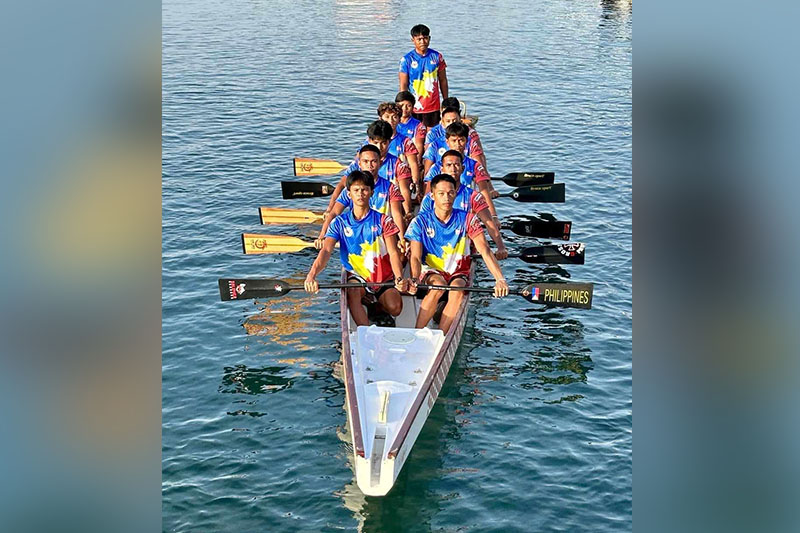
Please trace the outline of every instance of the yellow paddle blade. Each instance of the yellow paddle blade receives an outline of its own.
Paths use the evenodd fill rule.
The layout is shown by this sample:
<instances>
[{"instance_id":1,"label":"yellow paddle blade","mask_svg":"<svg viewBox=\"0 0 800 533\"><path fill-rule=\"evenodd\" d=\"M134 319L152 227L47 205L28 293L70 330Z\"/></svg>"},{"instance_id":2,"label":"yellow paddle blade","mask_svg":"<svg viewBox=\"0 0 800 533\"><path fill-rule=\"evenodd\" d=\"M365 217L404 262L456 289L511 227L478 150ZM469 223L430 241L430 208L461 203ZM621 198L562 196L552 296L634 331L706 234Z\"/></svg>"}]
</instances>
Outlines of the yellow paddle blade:
<instances>
[{"instance_id":1,"label":"yellow paddle blade","mask_svg":"<svg viewBox=\"0 0 800 533\"><path fill-rule=\"evenodd\" d=\"M300 251L308 247L314 247L313 242L308 242L295 237L252 234L242 234L243 249L245 254L249 255L256 254L291 253Z\"/></svg>"},{"instance_id":2,"label":"yellow paddle blade","mask_svg":"<svg viewBox=\"0 0 800 533\"><path fill-rule=\"evenodd\" d=\"M346 169L348 167L333 160L304 158L294 158L294 172L296 176L313 175L325 175L336 174Z\"/></svg>"},{"instance_id":3,"label":"yellow paddle blade","mask_svg":"<svg viewBox=\"0 0 800 533\"><path fill-rule=\"evenodd\" d=\"M259 210L262 224L310 224L322 221L322 213L317 213L309 210L282 208L260 207Z\"/></svg>"}]
</instances>

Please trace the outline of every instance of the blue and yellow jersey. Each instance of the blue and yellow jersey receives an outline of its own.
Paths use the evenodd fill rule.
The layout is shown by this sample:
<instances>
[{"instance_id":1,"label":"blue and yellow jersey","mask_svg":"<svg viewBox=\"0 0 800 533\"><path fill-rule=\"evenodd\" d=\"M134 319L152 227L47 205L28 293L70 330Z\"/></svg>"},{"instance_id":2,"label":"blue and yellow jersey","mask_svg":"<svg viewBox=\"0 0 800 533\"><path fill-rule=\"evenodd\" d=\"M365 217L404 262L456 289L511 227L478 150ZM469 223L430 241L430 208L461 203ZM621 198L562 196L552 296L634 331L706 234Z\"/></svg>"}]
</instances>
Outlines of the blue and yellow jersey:
<instances>
[{"instance_id":1,"label":"blue and yellow jersey","mask_svg":"<svg viewBox=\"0 0 800 533\"><path fill-rule=\"evenodd\" d=\"M363 219L356 220L351 210L336 217L332 222L325 236L333 238L339 242L341 262L346 271L356 274L367 282L379 283L393 279L391 264L384 237L399 233L399 229L389 217L371 209Z\"/></svg>"},{"instance_id":2,"label":"blue and yellow jersey","mask_svg":"<svg viewBox=\"0 0 800 533\"><path fill-rule=\"evenodd\" d=\"M406 240L421 242L423 249L422 263L431 268L447 274L468 273L471 264L470 251L471 239L484 231L478 219L474 214L467 211L454 209L448 221L444 224L438 219L433 211L420 212L410 224L405 234Z\"/></svg>"},{"instance_id":3,"label":"blue and yellow jersey","mask_svg":"<svg viewBox=\"0 0 800 533\"><path fill-rule=\"evenodd\" d=\"M475 190L460 184L452 209L457 209L471 212L476 214L489 207L481 193ZM419 211L421 213L434 210L434 202L431 192L422 199Z\"/></svg>"},{"instance_id":4,"label":"blue and yellow jersey","mask_svg":"<svg viewBox=\"0 0 800 533\"><path fill-rule=\"evenodd\" d=\"M378 177L375 183L372 196L370 198L370 208L382 214L390 214L390 202L395 201L403 202L403 199L398 187L382 178ZM347 209L352 209L353 202L348 193L347 189L343 189L336 201L341 204Z\"/></svg>"}]
</instances>

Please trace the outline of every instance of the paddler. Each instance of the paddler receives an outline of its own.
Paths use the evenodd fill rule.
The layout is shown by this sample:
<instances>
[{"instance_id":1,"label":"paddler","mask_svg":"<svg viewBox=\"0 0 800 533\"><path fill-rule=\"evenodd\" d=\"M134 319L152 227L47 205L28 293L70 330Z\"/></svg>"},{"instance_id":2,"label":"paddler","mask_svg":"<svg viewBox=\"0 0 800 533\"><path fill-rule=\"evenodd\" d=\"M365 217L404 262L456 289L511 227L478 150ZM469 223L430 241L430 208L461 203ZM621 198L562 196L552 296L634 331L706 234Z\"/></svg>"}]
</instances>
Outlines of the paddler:
<instances>
[{"instance_id":1,"label":"paddler","mask_svg":"<svg viewBox=\"0 0 800 533\"><path fill-rule=\"evenodd\" d=\"M412 177L409 167L397 157L387 152L393 133L391 125L381 120L377 120L369 125L367 129L368 143L378 148L381 155L381 159L377 175L397 185L403 198L403 209L406 220L410 220L412 213L410 184ZM359 169L357 157L345 171L334 191L325 213L325 219L329 218L329 215L346 184L346 177L352 172Z\"/></svg>"},{"instance_id":2,"label":"paddler","mask_svg":"<svg viewBox=\"0 0 800 533\"><path fill-rule=\"evenodd\" d=\"M496 298L508 295L508 286L499 265L486 240L478 218L471 212L453 209L457 188L457 180L448 174L440 174L432 179L434 210L421 213L412 221L406 233L406 239L410 245L410 265L411 275L409 293L415 295L418 283L437 285L467 286L471 262L470 253L472 243L481 255L486 265L496 281L494 291ZM421 302L416 324L417 328L425 327L433 316L438 303L445 291L431 289ZM448 299L442 313L439 325L443 332L447 333L454 320L463 297L462 291L449 291Z\"/></svg>"},{"instance_id":3,"label":"paddler","mask_svg":"<svg viewBox=\"0 0 800 533\"><path fill-rule=\"evenodd\" d=\"M446 63L441 53L429 47L430 43L430 29L421 23L411 27L411 39L414 49L404 55L400 62L398 76L400 92L407 90L414 94L416 101L413 116L429 127L433 126L440 121L440 98L448 98L448 82L446 72Z\"/></svg>"},{"instance_id":4,"label":"paddler","mask_svg":"<svg viewBox=\"0 0 800 533\"><path fill-rule=\"evenodd\" d=\"M425 139L428 131L427 127L420 121L412 116L412 111L416 101L414 95L409 91L399 91L395 98L395 102L401 107L401 117L396 130L413 141L418 151L421 165L421 159L424 152Z\"/></svg>"},{"instance_id":5,"label":"paddler","mask_svg":"<svg viewBox=\"0 0 800 533\"><path fill-rule=\"evenodd\" d=\"M388 147L388 153L393 155L399 158L408 165L412 175L412 183L418 186L422 184L422 170L419 162L420 158L420 154L416 146L413 141L398 131L397 127L402 115L402 110L398 104L391 102L382 102L377 109L378 117L392 127L393 134Z\"/></svg>"},{"instance_id":6,"label":"paddler","mask_svg":"<svg viewBox=\"0 0 800 533\"><path fill-rule=\"evenodd\" d=\"M397 246L399 230L391 218L371 208L369 203L373 193L374 182L372 174L357 170L348 175L346 182L347 191L352 199L352 209L334 218L324 237L324 243L304 282L305 290L310 293L317 293L319 289L316 277L326 266L335 247L339 242L341 263L348 274L348 282L381 283L394 280L394 287L361 287L347 289L347 297L352 317L358 326L370 325L367 315L361 300L369 293L386 312L395 317L401 313L403 304L399 291L406 290L408 283L402 276L401 256Z\"/></svg>"},{"instance_id":7,"label":"paddler","mask_svg":"<svg viewBox=\"0 0 800 533\"><path fill-rule=\"evenodd\" d=\"M423 153L423 163L424 173L428 172L431 166L440 160L442 154L449 149L446 142L446 130L452 123L462 123L459 108L456 104L455 106L447 106L442 109L442 118L440 124L428 131L425 142L425 149ZM480 140L476 131L468 126L468 130L467 141L464 150L465 155L480 162L485 166L485 159L482 146Z\"/></svg>"},{"instance_id":8,"label":"paddler","mask_svg":"<svg viewBox=\"0 0 800 533\"><path fill-rule=\"evenodd\" d=\"M373 178L372 194L369 201L371 208L382 214L387 214L394 220L400 231L400 236L402 236L406 226L402 206L403 198L396 184L391 183L378 174L380 159L380 149L371 144L366 144L360 148L357 157L359 170L370 173ZM343 189L337 198L327 217L323 221L322 227L315 243L316 249L322 249L325 235L333 219L348 209L352 209L353 201L347 190Z\"/></svg>"},{"instance_id":9,"label":"paddler","mask_svg":"<svg viewBox=\"0 0 800 533\"><path fill-rule=\"evenodd\" d=\"M448 150L453 150L462 154L462 173L453 176L458 178L466 186L479 191L484 197L489 207L492 216L496 217L497 213L493 200L490 177L481 163L472 158L463 155L465 147L468 141L468 126L459 122L454 122L447 127L446 134L446 139ZM430 182L432 178L443 171L441 159L431 167L425 176L426 192L430 192Z\"/></svg>"},{"instance_id":10,"label":"paddler","mask_svg":"<svg viewBox=\"0 0 800 533\"><path fill-rule=\"evenodd\" d=\"M453 208L468 211L477 216L486 228L497 248L495 255L497 259L501 260L508 257L508 253L499 230L499 220L496 214L492 214L491 210L482 193L466 186L459 181ZM451 176L462 176L464 155L456 150L448 150L442 157L442 172ZM430 193L425 195L421 203L419 212L433 211L434 207L433 195Z\"/></svg>"}]
</instances>

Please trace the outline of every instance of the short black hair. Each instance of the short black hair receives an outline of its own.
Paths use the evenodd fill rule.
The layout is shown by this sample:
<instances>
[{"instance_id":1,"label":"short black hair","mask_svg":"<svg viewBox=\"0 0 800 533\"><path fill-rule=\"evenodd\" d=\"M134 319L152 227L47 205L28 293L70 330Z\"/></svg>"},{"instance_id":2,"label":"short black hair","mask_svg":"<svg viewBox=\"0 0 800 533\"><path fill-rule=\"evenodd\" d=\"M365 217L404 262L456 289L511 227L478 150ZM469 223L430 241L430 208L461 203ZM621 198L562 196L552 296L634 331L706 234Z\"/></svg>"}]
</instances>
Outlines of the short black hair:
<instances>
[{"instance_id":1,"label":"short black hair","mask_svg":"<svg viewBox=\"0 0 800 533\"><path fill-rule=\"evenodd\" d=\"M441 112L441 116L443 116L448 113L456 113L460 118L460 108L456 106L447 106L442 108Z\"/></svg>"},{"instance_id":2,"label":"short black hair","mask_svg":"<svg viewBox=\"0 0 800 533\"><path fill-rule=\"evenodd\" d=\"M469 136L469 128L467 125L460 122L454 122L448 126L445 130L446 138L452 137L454 136L468 138Z\"/></svg>"},{"instance_id":3,"label":"short black hair","mask_svg":"<svg viewBox=\"0 0 800 533\"><path fill-rule=\"evenodd\" d=\"M443 109L447 107L455 107L455 108L460 110L460 104L459 100L455 97L447 97L449 98L444 98L441 103L441 108Z\"/></svg>"},{"instance_id":4,"label":"short black hair","mask_svg":"<svg viewBox=\"0 0 800 533\"><path fill-rule=\"evenodd\" d=\"M441 173L443 174L438 174L432 178L431 183L431 191L435 188L437 184L444 181L453 184L454 188L458 189L458 183L455 178L448 174Z\"/></svg>"},{"instance_id":5,"label":"short black hair","mask_svg":"<svg viewBox=\"0 0 800 533\"><path fill-rule=\"evenodd\" d=\"M441 158L442 162L444 158L450 156L457 156L463 164L464 159L464 155L462 153L457 150L448 150L442 154Z\"/></svg>"},{"instance_id":6,"label":"short black hair","mask_svg":"<svg viewBox=\"0 0 800 533\"><path fill-rule=\"evenodd\" d=\"M367 129L367 135L369 139L382 139L387 141L391 140L393 134L392 127L389 123L382 120L376 120L369 125Z\"/></svg>"},{"instance_id":7,"label":"short black hair","mask_svg":"<svg viewBox=\"0 0 800 533\"><path fill-rule=\"evenodd\" d=\"M349 190L354 183L360 183L373 189L374 189L374 179L371 173L366 171L356 170L348 175L346 182L346 188Z\"/></svg>"},{"instance_id":8,"label":"short black hair","mask_svg":"<svg viewBox=\"0 0 800 533\"><path fill-rule=\"evenodd\" d=\"M359 149L358 154L360 155L366 152L373 152L377 154L380 158L380 150L375 146L371 144L367 143Z\"/></svg>"},{"instance_id":9,"label":"short black hair","mask_svg":"<svg viewBox=\"0 0 800 533\"><path fill-rule=\"evenodd\" d=\"M430 36L430 29L426 25L422 24L417 24L411 28L410 34L413 38L420 35L425 36Z\"/></svg>"},{"instance_id":10,"label":"short black hair","mask_svg":"<svg viewBox=\"0 0 800 533\"><path fill-rule=\"evenodd\" d=\"M398 103L402 102L407 101L412 103L412 105L416 103L416 99L412 92L405 90L407 91L402 91L398 92L395 98L395 102Z\"/></svg>"}]
</instances>

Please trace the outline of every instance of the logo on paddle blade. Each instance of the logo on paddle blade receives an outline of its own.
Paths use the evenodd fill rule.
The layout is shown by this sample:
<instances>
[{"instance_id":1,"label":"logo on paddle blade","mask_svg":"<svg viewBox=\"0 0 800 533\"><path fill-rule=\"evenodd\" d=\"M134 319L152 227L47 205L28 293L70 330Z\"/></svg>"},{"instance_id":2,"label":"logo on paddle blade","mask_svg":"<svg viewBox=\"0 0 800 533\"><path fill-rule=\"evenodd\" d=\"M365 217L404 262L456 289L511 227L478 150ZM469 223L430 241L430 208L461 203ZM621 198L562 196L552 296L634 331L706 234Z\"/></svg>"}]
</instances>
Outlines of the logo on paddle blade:
<instances>
[{"instance_id":1,"label":"logo on paddle blade","mask_svg":"<svg viewBox=\"0 0 800 533\"><path fill-rule=\"evenodd\" d=\"M538 287L534 287L534 288L531 294L531 300L537 300L538 302L540 291Z\"/></svg>"},{"instance_id":2,"label":"logo on paddle blade","mask_svg":"<svg viewBox=\"0 0 800 533\"><path fill-rule=\"evenodd\" d=\"M274 286L274 290L278 292L281 292L282 290L282 286L279 284L275 284Z\"/></svg>"},{"instance_id":3,"label":"logo on paddle blade","mask_svg":"<svg viewBox=\"0 0 800 533\"><path fill-rule=\"evenodd\" d=\"M245 289L245 283L238 284L233 280L228 281L230 298L233 300L238 298L238 296L244 293Z\"/></svg>"},{"instance_id":4,"label":"logo on paddle blade","mask_svg":"<svg viewBox=\"0 0 800 533\"><path fill-rule=\"evenodd\" d=\"M558 245L558 249L561 254L567 257L573 257L579 255L583 253L585 248L585 244L581 243L567 243L567 244Z\"/></svg>"},{"instance_id":5,"label":"logo on paddle blade","mask_svg":"<svg viewBox=\"0 0 800 533\"><path fill-rule=\"evenodd\" d=\"M305 172L309 172L313 170L313 164L309 162L304 162L300 164L301 170Z\"/></svg>"},{"instance_id":6,"label":"logo on paddle blade","mask_svg":"<svg viewBox=\"0 0 800 533\"><path fill-rule=\"evenodd\" d=\"M264 250L268 248L267 241L264 239L252 239L251 244L254 248L261 250Z\"/></svg>"}]
</instances>

